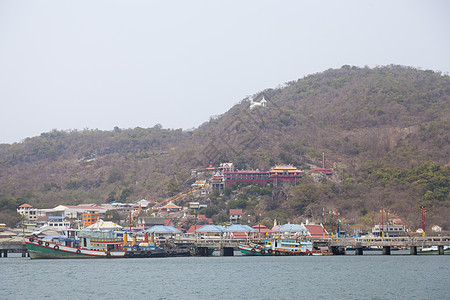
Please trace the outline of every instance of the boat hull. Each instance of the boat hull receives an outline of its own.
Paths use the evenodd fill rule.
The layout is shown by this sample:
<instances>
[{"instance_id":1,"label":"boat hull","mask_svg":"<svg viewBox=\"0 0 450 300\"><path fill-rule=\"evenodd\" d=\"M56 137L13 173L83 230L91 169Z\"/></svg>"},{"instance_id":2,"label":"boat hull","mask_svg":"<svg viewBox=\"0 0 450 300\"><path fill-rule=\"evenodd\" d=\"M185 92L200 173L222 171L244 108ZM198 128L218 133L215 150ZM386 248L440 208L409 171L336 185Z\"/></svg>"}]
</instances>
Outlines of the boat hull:
<instances>
[{"instance_id":1,"label":"boat hull","mask_svg":"<svg viewBox=\"0 0 450 300\"><path fill-rule=\"evenodd\" d=\"M61 245L55 243L45 242L40 240L32 241L29 240L25 242L29 255L31 259L73 259L96 258L121 258L125 257L125 251L105 251L91 250L82 248L78 248Z\"/></svg>"}]
</instances>

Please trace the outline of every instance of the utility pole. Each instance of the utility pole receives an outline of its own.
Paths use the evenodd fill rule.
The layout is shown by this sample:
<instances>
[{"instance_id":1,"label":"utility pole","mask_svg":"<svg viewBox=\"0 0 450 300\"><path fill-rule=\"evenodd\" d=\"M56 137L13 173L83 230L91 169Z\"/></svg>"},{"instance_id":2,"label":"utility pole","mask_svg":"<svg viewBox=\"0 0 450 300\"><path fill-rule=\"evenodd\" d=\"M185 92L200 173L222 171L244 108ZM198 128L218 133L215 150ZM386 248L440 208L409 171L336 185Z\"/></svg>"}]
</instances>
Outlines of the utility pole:
<instances>
[{"instance_id":1,"label":"utility pole","mask_svg":"<svg viewBox=\"0 0 450 300\"><path fill-rule=\"evenodd\" d=\"M420 206L422 218L422 235L424 238L426 234L425 233L425 215L426 211L424 206Z\"/></svg>"},{"instance_id":2,"label":"utility pole","mask_svg":"<svg viewBox=\"0 0 450 300\"><path fill-rule=\"evenodd\" d=\"M387 225L386 230L387 228L386 233L386 237L389 237L389 211L387 210L385 210L386 214L386 221Z\"/></svg>"},{"instance_id":3,"label":"utility pole","mask_svg":"<svg viewBox=\"0 0 450 300\"><path fill-rule=\"evenodd\" d=\"M325 155L323 151L323 161L322 168L325 169Z\"/></svg>"},{"instance_id":4,"label":"utility pole","mask_svg":"<svg viewBox=\"0 0 450 300\"><path fill-rule=\"evenodd\" d=\"M132 217L132 213L130 209L130 231L131 233L131 229L132 223L131 225Z\"/></svg>"},{"instance_id":5,"label":"utility pole","mask_svg":"<svg viewBox=\"0 0 450 300\"><path fill-rule=\"evenodd\" d=\"M333 221L333 217L334 211L332 210L329 212L331 216L331 222L330 220L331 224L331 237L332 239L334 234Z\"/></svg>"},{"instance_id":6,"label":"utility pole","mask_svg":"<svg viewBox=\"0 0 450 300\"><path fill-rule=\"evenodd\" d=\"M323 238L325 238L325 216L324 207L323 210L322 218L323 228Z\"/></svg>"},{"instance_id":7,"label":"utility pole","mask_svg":"<svg viewBox=\"0 0 450 300\"><path fill-rule=\"evenodd\" d=\"M259 240L261 238L260 234L261 226L261 221L260 223L261 216L260 207L258 210L258 236Z\"/></svg>"},{"instance_id":8,"label":"utility pole","mask_svg":"<svg viewBox=\"0 0 450 300\"><path fill-rule=\"evenodd\" d=\"M337 232L336 233L336 237L339 238L339 220L338 215L339 217L340 213L336 211L335 213L336 215L336 228Z\"/></svg>"},{"instance_id":9,"label":"utility pole","mask_svg":"<svg viewBox=\"0 0 450 300\"><path fill-rule=\"evenodd\" d=\"M381 222L381 236L383 239L384 235L384 209L382 209L380 210L382 219Z\"/></svg>"}]
</instances>

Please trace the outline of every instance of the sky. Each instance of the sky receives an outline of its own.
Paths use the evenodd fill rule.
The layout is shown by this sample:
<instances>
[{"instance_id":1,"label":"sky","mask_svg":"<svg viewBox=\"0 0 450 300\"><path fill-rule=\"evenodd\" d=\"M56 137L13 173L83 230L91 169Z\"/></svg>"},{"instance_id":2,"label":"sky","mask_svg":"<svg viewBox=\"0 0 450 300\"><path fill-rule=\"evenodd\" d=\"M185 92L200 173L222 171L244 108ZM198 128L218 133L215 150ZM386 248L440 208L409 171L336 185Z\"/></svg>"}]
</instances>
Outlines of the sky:
<instances>
[{"instance_id":1,"label":"sky","mask_svg":"<svg viewBox=\"0 0 450 300\"><path fill-rule=\"evenodd\" d=\"M160 123L165 128L192 129L209 120L211 116L222 114L248 96L309 75L345 65L374 67L383 65L396 64L450 73L450 1L409 1L360 0L352 1L218 0L161 1L143 0L79 0L75 1L55 0L0 0L0 143L14 143L54 130L133 128L137 127L148 128Z\"/></svg>"}]
</instances>

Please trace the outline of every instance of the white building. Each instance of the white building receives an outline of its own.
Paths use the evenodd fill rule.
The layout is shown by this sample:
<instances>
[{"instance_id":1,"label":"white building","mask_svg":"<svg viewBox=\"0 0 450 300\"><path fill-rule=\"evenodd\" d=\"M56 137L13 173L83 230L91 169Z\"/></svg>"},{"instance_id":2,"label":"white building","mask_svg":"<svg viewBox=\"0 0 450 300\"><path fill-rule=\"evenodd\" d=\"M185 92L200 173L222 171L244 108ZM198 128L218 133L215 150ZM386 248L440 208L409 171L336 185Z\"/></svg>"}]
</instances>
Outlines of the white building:
<instances>
[{"instance_id":1,"label":"white building","mask_svg":"<svg viewBox=\"0 0 450 300\"><path fill-rule=\"evenodd\" d=\"M107 210L106 208L98 206L94 204L79 204L81 205L74 206L64 205L60 205L54 208L53 211L56 212L61 212L63 217L72 218L81 218L83 213L90 212L95 212L100 214L104 214Z\"/></svg>"},{"instance_id":2,"label":"white building","mask_svg":"<svg viewBox=\"0 0 450 300\"><path fill-rule=\"evenodd\" d=\"M25 203L25 204L20 205L17 209L17 212L21 215L25 217L25 219L32 221L35 221L37 218L37 209L32 207L30 204Z\"/></svg>"},{"instance_id":3,"label":"white building","mask_svg":"<svg viewBox=\"0 0 450 300\"><path fill-rule=\"evenodd\" d=\"M250 109L254 109L256 107L267 107L267 99L266 101L264 97L258 102L254 102L256 101L251 100L250 105Z\"/></svg>"}]
</instances>

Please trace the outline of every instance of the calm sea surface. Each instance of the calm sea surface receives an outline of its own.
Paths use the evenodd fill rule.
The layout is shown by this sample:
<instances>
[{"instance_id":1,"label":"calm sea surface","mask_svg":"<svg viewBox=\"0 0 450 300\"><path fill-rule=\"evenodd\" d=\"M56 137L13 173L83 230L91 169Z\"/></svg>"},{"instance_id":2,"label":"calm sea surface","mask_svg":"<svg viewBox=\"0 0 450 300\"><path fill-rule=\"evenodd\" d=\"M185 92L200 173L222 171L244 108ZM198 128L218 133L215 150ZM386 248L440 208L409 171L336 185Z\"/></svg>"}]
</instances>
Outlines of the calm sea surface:
<instances>
[{"instance_id":1,"label":"calm sea surface","mask_svg":"<svg viewBox=\"0 0 450 300\"><path fill-rule=\"evenodd\" d=\"M380 255L304 257L192 257L102 260L32 260L11 255L7 258L0 258L0 299L207 299L450 299L450 255L398 255L384 256Z\"/></svg>"}]
</instances>

